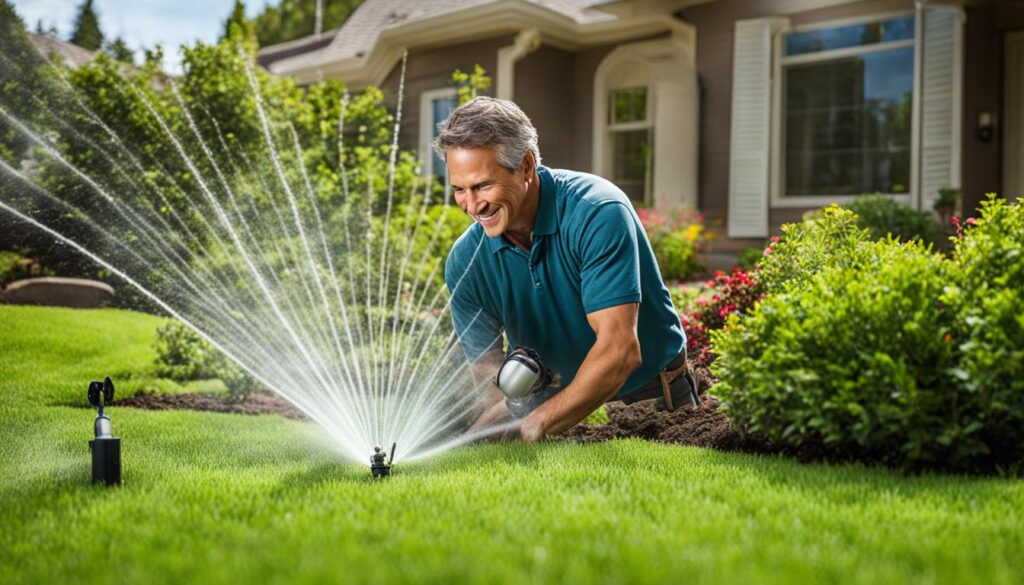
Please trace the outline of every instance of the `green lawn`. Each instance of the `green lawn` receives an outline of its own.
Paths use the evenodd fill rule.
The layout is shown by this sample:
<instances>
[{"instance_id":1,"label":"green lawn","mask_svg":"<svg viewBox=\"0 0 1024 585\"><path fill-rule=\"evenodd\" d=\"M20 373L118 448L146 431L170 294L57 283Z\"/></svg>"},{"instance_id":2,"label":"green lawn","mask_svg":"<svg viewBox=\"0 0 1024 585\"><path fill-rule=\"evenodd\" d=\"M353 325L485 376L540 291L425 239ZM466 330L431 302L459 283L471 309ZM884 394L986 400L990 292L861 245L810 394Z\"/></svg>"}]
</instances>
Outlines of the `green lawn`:
<instances>
[{"instance_id":1,"label":"green lawn","mask_svg":"<svg viewBox=\"0 0 1024 585\"><path fill-rule=\"evenodd\" d=\"M178 390L176 385L153 380L151 344L160 319L119 311L80 311L0 307L0 582L241 583L251 582L696 583L848 582L853 583L1019 583L1024 575L1024 481L941 476L905 477L885 470L798 464L785 459L740 455L633 440L583 446L554 442L536 446L492 445L463 449L431 461L398 466L391 481L372 482L367 467L342 464L312 425L277 417L110 409L115 431L123 440L125 485L111 489L90 486L88 447L94 412L71 404L84 402L88 381L112 374L121 393L149 387Z\"/></svg>"}]
</instances>

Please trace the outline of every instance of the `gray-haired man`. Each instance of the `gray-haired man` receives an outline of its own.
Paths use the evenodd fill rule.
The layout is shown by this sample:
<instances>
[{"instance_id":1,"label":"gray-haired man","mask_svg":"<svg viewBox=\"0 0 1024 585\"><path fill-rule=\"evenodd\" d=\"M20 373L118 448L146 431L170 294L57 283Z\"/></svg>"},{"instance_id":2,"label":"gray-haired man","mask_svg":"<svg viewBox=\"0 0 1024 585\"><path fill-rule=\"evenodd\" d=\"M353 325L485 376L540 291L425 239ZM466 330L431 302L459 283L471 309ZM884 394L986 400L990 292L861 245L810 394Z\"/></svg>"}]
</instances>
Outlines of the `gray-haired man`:
<instances>
[{"instance_id":1,"label":"gray-haired man","mask_svg":"<svg viewBox=\"0 0 1024 585\"><path fill-rule=\"evenodd\" d=\"M532 442L569 429L606 401L619 399L628 402L661 396L670 408L681 403L692 404L697 398L686 373L684 334L643 229L627 197L613 184L595 175L541 167L537 133L526 115L511 101L480 97L457 108L441 126L435 149L445 159L456 202L475 222L455 243L446 261L445 279L452 296L453 321L466 356L475 362L476 370L490 376L497 372L506 356L500 345L503 330L511 348L526 347L540 355L562 384L538 393L542 399L521 421L518 432L523 441ZM477 428L509 418L507 405L495 391L492 406L474 423Z\"/></svg>"}]
</instances>

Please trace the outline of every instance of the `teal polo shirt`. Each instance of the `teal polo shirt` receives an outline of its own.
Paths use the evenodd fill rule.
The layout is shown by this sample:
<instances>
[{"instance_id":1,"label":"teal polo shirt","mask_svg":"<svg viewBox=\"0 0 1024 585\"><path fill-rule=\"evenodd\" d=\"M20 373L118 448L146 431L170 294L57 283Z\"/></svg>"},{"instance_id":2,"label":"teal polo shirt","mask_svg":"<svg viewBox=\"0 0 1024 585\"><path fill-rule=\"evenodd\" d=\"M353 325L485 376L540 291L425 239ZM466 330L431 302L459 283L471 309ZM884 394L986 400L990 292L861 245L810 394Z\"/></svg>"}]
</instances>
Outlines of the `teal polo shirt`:
<instances>
[{"instance_id":1,"label":"teal polo shirt","mask_svg":"<svg viewBox=\"0 0 1024 585\"><path fill-rule=\"evenodd\" d=\"M488 238L476 222L456 241L445 263L445 279L451 298L453 324L467 358L472 360L492 348L502 349L501 331L505 332L511 347L523 346L536 350L549 368L560 375L563 387L569 384L597 338L586 317L588 313L627 303L639 303L638 332L643 364L629 376L618 396L623 397L653 379L683 348L686 340L668 291L663 282L647 236L627 196L611 182L590 174L539 167L540 199L529 252L522 249L503 236Z\"/></svg>"}]
</instances>

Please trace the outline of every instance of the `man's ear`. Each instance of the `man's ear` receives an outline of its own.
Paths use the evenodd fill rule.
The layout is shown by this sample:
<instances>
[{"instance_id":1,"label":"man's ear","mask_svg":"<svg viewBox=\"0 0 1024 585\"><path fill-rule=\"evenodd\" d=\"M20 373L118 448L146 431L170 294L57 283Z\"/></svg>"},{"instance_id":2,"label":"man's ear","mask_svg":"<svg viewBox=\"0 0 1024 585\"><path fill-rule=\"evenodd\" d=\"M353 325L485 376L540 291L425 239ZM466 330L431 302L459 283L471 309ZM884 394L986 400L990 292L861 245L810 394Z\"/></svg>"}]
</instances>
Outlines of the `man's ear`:
<instances>
[{"instance_id":1,"label":"man's ear","mask_svg":"<svg viewBox=\"0 0 1024 585\"><path fill-rule=\"evenodd\" d=\"M532 150L527 150L523 158L521 169L524 173L524 178L529 179L537 169Z\"/></svg>"}]
</instances>

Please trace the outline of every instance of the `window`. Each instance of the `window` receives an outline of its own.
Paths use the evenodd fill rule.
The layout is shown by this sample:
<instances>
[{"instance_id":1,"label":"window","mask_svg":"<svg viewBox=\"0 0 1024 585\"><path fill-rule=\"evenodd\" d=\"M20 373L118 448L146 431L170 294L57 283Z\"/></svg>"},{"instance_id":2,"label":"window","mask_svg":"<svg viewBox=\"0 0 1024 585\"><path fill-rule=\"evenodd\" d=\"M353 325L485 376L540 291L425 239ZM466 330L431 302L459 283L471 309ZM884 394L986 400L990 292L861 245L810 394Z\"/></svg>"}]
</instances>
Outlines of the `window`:
<instances>
[{"instance_id":1,"label":"window","mask_svg":"<svg viewBox=\"0 0 1024 585\"><path fill-rule=\"evenodd\" d=\"M914 16L906 16L852 25L795 32L783 37L782 86L783 194L788 197L829 196L849 196L867 193L905 194L910 190L914 60Z\"/></svg>"},{"instance_id":2,"label":"window","mask_svg":"<svg viewBox=\"0 0 1024 585\"><path fill-rule=\"evenodd\" d=\"M634 201L641 203L649 203L652 183L653 165L653 152L652 131L648 110L648 90L646 86L611 89L609 96L608 128L610 135L612 181Z\"/></svg>"},{"instance_id":3,"label":"window","mask_svg":"<svg viewBox=\"0 0 1024 585\"><path fill-rule=\"evenodd\" d=\"M447 184L447 177L445 161L434 152L433 146L438 134L438 126L445 121L458 104L456 91L453 87L426 91L421 95L420 120L420 157L424 164L423 175L436 177Z\"/></svg>"}]
</instances>

